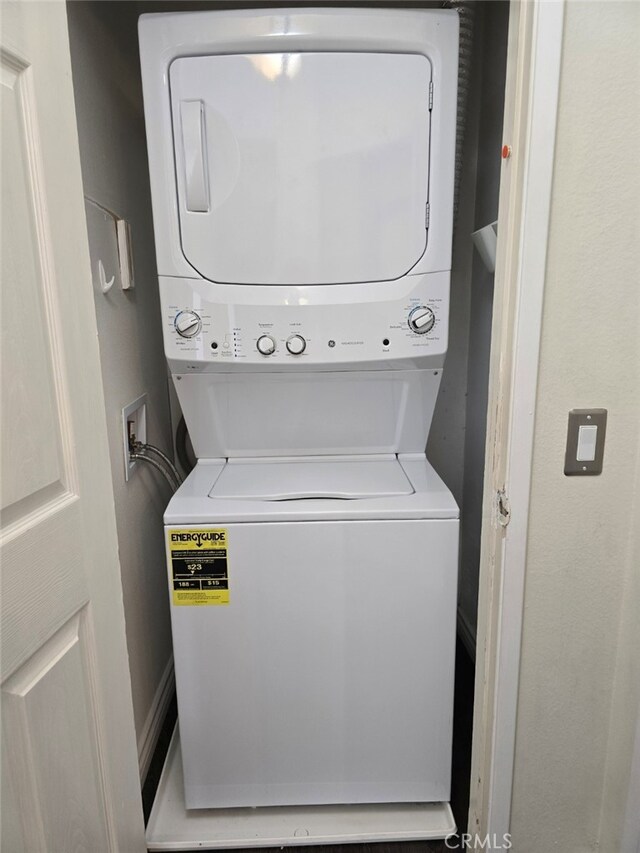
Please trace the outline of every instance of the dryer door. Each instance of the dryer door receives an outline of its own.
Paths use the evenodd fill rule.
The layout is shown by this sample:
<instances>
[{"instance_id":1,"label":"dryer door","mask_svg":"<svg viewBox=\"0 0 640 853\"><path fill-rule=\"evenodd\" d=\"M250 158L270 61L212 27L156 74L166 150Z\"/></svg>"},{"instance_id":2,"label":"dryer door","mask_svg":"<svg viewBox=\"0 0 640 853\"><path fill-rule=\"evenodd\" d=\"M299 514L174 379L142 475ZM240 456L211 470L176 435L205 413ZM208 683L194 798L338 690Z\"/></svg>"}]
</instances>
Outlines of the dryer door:
<instances>
[{"instance_id":1,"label":"dryer door","mask_svg":"<svg viewBox=\"0 0 640 853\"><path fill-rule=\"evenodd\" d=\"M428 197L430 114L429 110L430 62L424 55L381 53L267 53L178 58L169 68L182 251L190 264L204 277L217 282L252 284L328 284L396 279L410 271L426 249L425 209Z\"/></svg>"}]
</instances>

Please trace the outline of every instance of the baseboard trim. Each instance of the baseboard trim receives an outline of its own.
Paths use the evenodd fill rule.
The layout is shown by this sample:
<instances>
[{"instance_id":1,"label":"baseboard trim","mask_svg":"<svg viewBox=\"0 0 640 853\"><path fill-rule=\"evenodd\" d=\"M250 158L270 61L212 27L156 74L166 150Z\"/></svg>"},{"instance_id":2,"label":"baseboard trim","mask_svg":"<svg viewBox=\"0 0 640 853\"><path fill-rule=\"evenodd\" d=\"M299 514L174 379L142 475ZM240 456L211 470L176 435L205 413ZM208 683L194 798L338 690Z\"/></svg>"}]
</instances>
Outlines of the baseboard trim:
<instances>
[{"instance_id":1,"label":"baseboard trim","mask_svg":"<svg viewBox=\"0 0 640 853\"><path fill-rule=\"evenodd\" d=\"M171 656L166 666L155 694L143 728L138 739L138 756L141 782L145 780L170 701L175 691L175 678L173 657Z\"/></svg>"},{"instance_id":2,"label":"baseboard trim","mask_svg":"<svg viewBox=\"0 0 640 853\"><path fill-rule=\"evenodd\" d=\"M457 616L457 630L460 638L472 661L476 660L476 634L465 614L458 607Z\"/></svg>"}]
</instances>

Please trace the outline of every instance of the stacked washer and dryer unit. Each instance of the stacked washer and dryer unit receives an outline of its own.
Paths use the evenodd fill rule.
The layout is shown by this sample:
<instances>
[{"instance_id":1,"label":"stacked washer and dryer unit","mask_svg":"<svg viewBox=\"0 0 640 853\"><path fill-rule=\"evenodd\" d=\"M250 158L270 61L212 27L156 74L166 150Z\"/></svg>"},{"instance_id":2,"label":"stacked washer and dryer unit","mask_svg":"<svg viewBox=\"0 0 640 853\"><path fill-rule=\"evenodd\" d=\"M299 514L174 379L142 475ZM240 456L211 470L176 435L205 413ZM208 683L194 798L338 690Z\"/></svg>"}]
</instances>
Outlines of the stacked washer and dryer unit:
<instances>
[{"instance_id":1,"label":"stacked washer and dryer unit","mask_svg":"<svg viewBox=\"0 0 640 853\"><path fill-rule=\"evenodd\" d=\"M452 232L458 39L456 12L297 8L145 15L140 20L141 56L165 352L198 462L164 514L186 808L448 801L450 786L459 511L452 496L424 456L447 346Z\"/></svg>"}]
</instances>

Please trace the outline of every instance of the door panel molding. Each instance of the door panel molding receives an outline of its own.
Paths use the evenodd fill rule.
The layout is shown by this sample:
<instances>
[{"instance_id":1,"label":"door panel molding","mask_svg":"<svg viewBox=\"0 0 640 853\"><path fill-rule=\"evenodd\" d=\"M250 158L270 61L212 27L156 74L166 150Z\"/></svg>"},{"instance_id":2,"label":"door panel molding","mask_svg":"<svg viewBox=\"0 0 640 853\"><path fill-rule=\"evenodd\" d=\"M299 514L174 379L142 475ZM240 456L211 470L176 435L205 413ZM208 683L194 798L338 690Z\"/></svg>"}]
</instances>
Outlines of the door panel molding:
<instances>
[{"instance_id":1,"label":"door panel molding","mask_svg":"<svg viewBox=\"0 0 640 853\"><path fill-rule=\"evenodd\" d=\"M69 850L69 838L82 838L88 849L116 850L113 833L109 832L109 823L113 823L113 810L104 781L104 769L99 752L100 734L97 723L96 684L91 672L94 665L93 638L86 608L75 614L2 685L4 722L13 736L6 741L7 757L16 781L14 791L18 812L23 820L23 830L27 849ZM59 772L65 783L55 787L52 797L52 784ZM75 700L68 704L58 701L65 692ZM93 786L87 786L87 779L93 779ZM77 701L81 695L85 702Z\"/></svg>"},{"instance_id":2,"label":"door panel molding","mask_svg":"<svg viewBox=\"0 0 640 853\"><path fill-rule=\"evenodd\" d=\"M3 228L3 276L9 284L21 283L19 294L9 285L3 291L3 310L9 313L11 320L3 325L3 403L14 416L2 428L9 433L5 440L11 451L3 454L4 484L2 502L2 542L20 534L31 524L38 524L44 515L62 508L77 494L77 478L73 453L72 419L67 392L56 293L57 282L50 237L49 218L43 179L43 157L37 118L37 103L31 65L15 51L2 48L0 52L1 81L3 89L3 161L3 191L9 195L8 203L15 214ZM28 357L38 359L39 368L31 383L21 382L19 362ZM32 434L34 416L40 420L40 432L35 438ZM26 257L32 262L26 271ZM19 473L12 470L14 465L19 467ZM10 235L5 244L6 229Z\"/></svg>"}]
</instances>

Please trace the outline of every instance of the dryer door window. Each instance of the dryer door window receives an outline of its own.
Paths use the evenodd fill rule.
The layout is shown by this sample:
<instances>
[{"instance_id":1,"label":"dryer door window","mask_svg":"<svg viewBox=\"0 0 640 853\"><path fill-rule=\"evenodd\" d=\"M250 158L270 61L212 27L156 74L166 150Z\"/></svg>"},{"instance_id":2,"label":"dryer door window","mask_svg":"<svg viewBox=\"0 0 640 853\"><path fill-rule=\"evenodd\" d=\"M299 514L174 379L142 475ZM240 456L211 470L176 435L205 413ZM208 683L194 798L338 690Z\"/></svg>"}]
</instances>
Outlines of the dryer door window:
<instances>
[{"instance_id":1,"label":"dryer door window","mask_svg":"<svg viewBox=\"0 0 640 853\"><path fill-rule=\"evenodd\" d=\"M217 282L248 284L323 284L392 280L409 272L426 249L425 209L428 197L430 116L429 107L430 61L422 55L381 53L269 53L179 58L170 65L170 76L177 187L182 249L187 260L201 276Z\"/></svg>"}]
</instances>

